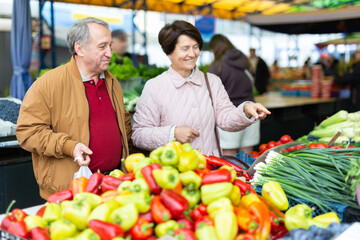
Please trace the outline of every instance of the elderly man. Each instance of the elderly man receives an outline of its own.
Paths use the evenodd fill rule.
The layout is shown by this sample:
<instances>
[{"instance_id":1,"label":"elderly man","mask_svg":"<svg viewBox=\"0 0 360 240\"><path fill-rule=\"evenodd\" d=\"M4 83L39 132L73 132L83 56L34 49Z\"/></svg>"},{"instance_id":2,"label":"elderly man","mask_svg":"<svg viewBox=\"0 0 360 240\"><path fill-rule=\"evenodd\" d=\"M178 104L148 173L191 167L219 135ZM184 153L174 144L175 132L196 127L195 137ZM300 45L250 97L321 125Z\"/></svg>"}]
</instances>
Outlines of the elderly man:
<instances>
[{"instance_id":1,"label":"elderly man","mask_svg":"<svg viewBox=\"0 0 360 240\"><path fill-rule=\"evenodd\" d=\"M112 40L110 31L107 23L95 18L85 18L75 23L68 32L67 41L72 58L69 63L49 71L36 81L28 91L22 103L17 124L16 135L21 147L32 152L33 168L36 179L40 189L41 198L47 199L52 193L69 188L75 172L79 170L80 166L88 166L93 172L99 170L104 173L115 168L121 167L121 159L129 155L129 142L131 138L131 122L130 115L124 108L122 89L116 78L107 71L112 54L111 49Z\"/></svg>"}]
</instances>

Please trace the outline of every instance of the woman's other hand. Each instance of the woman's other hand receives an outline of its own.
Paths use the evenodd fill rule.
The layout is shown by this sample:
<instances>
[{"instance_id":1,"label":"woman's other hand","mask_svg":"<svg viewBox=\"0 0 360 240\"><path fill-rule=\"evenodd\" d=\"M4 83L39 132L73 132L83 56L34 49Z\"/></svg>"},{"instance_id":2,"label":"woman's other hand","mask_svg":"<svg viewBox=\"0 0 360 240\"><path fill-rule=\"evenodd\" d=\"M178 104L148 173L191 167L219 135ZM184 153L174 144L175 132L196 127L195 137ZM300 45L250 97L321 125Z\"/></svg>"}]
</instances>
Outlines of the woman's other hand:
<instances>
[{"instance_id":1,"label":"woman's other hand","mask_svg":"<svg viewBox=\"0 0 360 240\"><path fill-rule=\"evenodd\" d=\"M176 127L174 133L175 139L181 143L189 142L189 143L193 141L194 138L199 136L199 132L197 130L187 127Z\"/></svg>"},{"instance_id":2,"label":"woman's other hand","mask_svg":"<svg viewBox=\"0 0 360 240\"><path fill-rule=\"evenodd\" d=\"M244 112L248 118L254 117L257 120L261 120L265 119L268 114L271 114L271 112L265 108L262 104L258 103L251 103L253 102L246 104L244 107Z\"/></svg>"}]
</instances>

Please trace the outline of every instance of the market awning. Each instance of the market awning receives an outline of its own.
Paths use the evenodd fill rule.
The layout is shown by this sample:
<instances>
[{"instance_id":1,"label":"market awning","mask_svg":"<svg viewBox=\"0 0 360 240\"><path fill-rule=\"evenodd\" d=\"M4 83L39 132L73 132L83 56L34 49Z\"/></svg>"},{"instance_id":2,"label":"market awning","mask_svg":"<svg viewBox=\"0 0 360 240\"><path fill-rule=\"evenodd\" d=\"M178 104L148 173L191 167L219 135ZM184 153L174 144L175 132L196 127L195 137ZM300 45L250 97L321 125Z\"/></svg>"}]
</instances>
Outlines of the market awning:
<instances>
[{"instance_id":1,"label":"market awning","mask_svg":"<svg viewBox=\"0 0 360 240\"><path fill-rule=\"evenodd\" d=\"M255 13L272 14L284 12L290 9L293 5L284 1L266 0L261 1L247 0L145 0L147 1L141 0L56 0L57 2L61 2L81 4L87 4L103 6L116 7L131 9L145 9L150 11L165 12L189 14L194 14L214 16L215 17L225 19L243 19L246 14L251 13ZM287 2L293 2L291 1L285 1Z\"/></svg>"},{"instance_id":2,"label":"market awning","mask_svg":"<svg viewBox=\"0 0 360 240\"><path fill-rule=\"evenodd\" d=\"M352 6L333 10L329 9L325 9L321 10L291 13L288 13L269 15L258 14L254 15L247 15L244 20L254 26L271 31L292 34L303 34L307 33L318 34L325 33L356 32L360 32L360 7L356 6Z\"/></svg>"},{"instance_id":3,"label":"market awning","mask_svg":"<svg viewBox=\"0 0 360 240\"><path fill-rule=\"evenodd\" d=\"M315 44L319 49L322 49L328 46L329 45L334 44L332 45L349 44L359 44L360 42L360 34L358 33L353 35L347 36L344 38L340 38L327 41L323 42L322 42Z\"/></svg>"}]
</instances>

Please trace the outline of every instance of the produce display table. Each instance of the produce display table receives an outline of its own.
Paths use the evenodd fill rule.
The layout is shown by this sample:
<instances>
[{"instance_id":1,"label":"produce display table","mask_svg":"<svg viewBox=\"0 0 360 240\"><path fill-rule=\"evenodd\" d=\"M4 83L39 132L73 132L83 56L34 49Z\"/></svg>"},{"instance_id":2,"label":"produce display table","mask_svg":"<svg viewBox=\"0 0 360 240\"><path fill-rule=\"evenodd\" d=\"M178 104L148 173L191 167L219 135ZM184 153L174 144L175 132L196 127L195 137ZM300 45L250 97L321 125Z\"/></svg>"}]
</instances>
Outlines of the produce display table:
<instances>
[{"instance_id":1,"label":"produce display table","mask_svg":"<svg viewBox=\"0 0 360 240\"><path fill-rule=\"evenodd\" d=\"M319 123L327 117L332 115L341 109L348 110L350 105L349 103L350 99L324 98L313 98L291 97L285 97L274 94L266 94L255 97L255 101L262 104L271 111L271 115L267 116L268 117L261 122L261 138L260 143L265 143L275 139L280 139L281 135L288 134L294 139L298 138L309 133L313 129L315 124Z\"/></svg>"}]
</instances>

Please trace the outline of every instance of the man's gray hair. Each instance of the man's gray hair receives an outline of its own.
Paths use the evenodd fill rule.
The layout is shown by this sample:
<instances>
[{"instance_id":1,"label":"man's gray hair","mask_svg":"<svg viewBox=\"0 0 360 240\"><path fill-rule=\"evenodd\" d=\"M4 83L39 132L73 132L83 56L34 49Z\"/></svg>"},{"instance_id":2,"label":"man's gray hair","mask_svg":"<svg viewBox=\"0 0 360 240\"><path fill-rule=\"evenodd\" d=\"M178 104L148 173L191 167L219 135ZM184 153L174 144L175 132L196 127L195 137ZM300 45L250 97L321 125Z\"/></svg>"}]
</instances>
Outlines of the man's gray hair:
<instances>
[{"instance_id":1,"label":"man's gray hair","mask_svg":"<svg viewBox=\"0 0 360 240\"><path fill-rule=\"evenodd\" d=\"M67 45L68 43L69 50L72 56L77 55L77 54L74 47L76 42L79 42L81 45L86 46L86 45L90 39L90 37L89 30L87 25L90 23L95 23L100 24L104 26L109 29L109 24L104 21L93 17L89 17L77 21L69 30L67 36Z\"/></svg>"}]
</instances>

